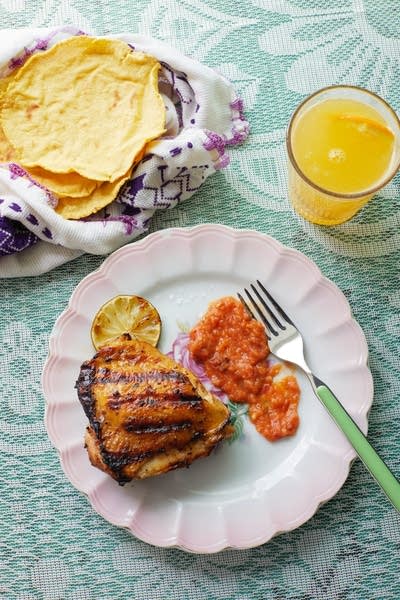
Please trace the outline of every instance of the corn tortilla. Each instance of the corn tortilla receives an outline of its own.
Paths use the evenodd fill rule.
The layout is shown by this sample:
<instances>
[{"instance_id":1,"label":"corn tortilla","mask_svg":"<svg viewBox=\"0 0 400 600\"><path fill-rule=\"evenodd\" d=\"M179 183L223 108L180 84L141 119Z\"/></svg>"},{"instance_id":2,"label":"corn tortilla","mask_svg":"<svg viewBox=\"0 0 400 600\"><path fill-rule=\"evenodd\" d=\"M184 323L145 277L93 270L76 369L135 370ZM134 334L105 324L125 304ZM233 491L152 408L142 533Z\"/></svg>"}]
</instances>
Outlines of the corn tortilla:
<instances>
[{"instance_id":1,"label":"corn tortilla","mask_svg":"<svg viewBox=\"0 0 400 600\"><path fill-rule=\"evenodd\" d=\"M0 123L7 138L19 157L18 162L25 168L39 167L53 173L76 173L90 180L109 182L119 182L129 170L148 141L155 139L165 131L165 108L158 90L158 76L159 64L156 59L140 52L132 52L129 46L122 41L78 36L60 42L49 50L32 55L10 81L3 95L0 116Z\"/></svg>"},{"instance_id":2,"label":"corn tortilla","mask_svg":"<svg viewBox=\"0 0 400 600\"><path fill-rule=\"evenodd\" d=\"M73 197L80 197L87 196L93 192L95 188L99 186L101 182L87 179L76 173L61 174L49 172L39 167L25 168L32 178L45 187L54 193L60 196ZM18 156L14 147L9 142L0 125L0 163L5 162L18 162Z\"/></svg>"},{"instance_id":3,"label":"corn tortilla","mask_svg":"<svg viewBox=\"0 0 400 600\"><path fill-rule=\"evenodd\" d=\"M129 178L132 172L133 168L132 166L124 176L113 182L103 182L88 196L78 198L66 197L60 197L55 210L58 214L66 219L75 220L86 217L100 210L112 202L116 197L121 187Z\"/></svg>"},{"instance_id":4,"label":"corn tortilla","mask_svg":"<svg viewBox=\"0 0 400 600\"><path fill-rule=\"evenodd\" d=\"M39 167L25 168L34 179L51 191L61 197L82 197L90 195L102 182L85 178L77 173L53 173Z\"/></svg>"},{"instance_id":5,"label":"corn tortilla","mask_svg":"<svg viewBox=\"0 0 400 600\"><path fill-rule=\"evenodd\" d=\"M4 131L0 123L0 162L7 162L16 161L17 157L17 154L15 149L10 143L4 132ZM12 75L4 78L0 78L0 111L3 104L3 100L6 89L12 79Z\"/></svg>"},{"instance_id":6,"label":"corn tortilla","mask_svg":"<svg viewBox=\"0 0 400 600\"><path fill-rule=\"evenodd\" d=\"M5 162L15 162L17 157L16 152L13 146L9 142L3 131L2 127L0 125L0 163Z\"/></svg>"},{"instance_id":7,"label":"corn tortilla","mask_svg":"<svg viewBox=\"0 0 400 600\"><path fill-rule=\"evenodd\" d=\"M51 191L59 195L75 197L90 195L100 183L96 181L87 179L76 173L60 174L47 171L39 167L34 167L29 169L26 169L33 179ZM11 144L5 134L3 129L0 124L0 162L18 162L19 158L17 151ZM2 104L2 100L8 85L15 77L16 71L6 78L0 78L0 105Z\"/></svg>"}]
</instances>

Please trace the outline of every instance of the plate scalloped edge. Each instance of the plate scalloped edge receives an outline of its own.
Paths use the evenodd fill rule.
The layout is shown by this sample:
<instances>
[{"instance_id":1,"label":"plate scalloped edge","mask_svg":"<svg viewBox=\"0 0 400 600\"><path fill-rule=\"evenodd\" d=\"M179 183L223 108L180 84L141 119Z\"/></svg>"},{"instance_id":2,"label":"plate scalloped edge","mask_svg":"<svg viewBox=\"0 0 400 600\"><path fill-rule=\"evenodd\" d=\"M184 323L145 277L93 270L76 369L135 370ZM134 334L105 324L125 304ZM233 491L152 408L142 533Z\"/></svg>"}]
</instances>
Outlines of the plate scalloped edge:
<instances>
[{"instance_id":1,"label":"plate scalloped edge","mask_svg":"<svg viewBox=\"0 0 400 600\"><path fill-rule=\"evenodd\" d=\"M181 510L174 534L164 537L157 531L150 532L142 529L137 518L140 514L141 501L138 505L138 509L128 516L113 514L96 493L96 488L92 489L85 488L72 471L69 449L67 431L65 440L60 440L60 428L57 422L57 412L59 403L51 382L51 374L57 367L57 361L63 351L59 333L77 316L81 292L85 287L105 278L112 269L114 263L127 253L148 253L157 242L178 237L188 241L200 236L227 236L231 241L246 238L256 240L269 245L278 255L287 254L295 258L312 271L314 283L329 288L342 303L346 310L346 319L351 324L353 333L361 350L360 367L365 367L366 379L364 383L367 391L362 405L358 406L359 425L366 432L368 415L373 399L373 386L372 377L368 369L368 349L363 332L352 316L350 307L346 298L336 285L323 276L317 265L297 250L286 247L269 235L246 229L235 229L222 225L209 224L191 227L166 229L150 234L142 240L128 244L107 257L99 268L82 279L73 292L66 308L57 320L49 339L49 352L42 374L42 387L46 401L45 416L46 429L53 444L59 453L62 467L67 477L77 489L87 496L94 510L109 522L128 530L139 539L153 545L164 547L176 547L189 552L200 553L213 553L228 549L248 549L265 543L278 534L292 530L302 525L312 517L321 505L334 496L346 481L355 453L351 448L338 458L334 477L329 486L308 496L304 505L298 507L298 514L283 525L277 520L269 519L260 514L261 530L250 538L240 541L230 534L225 522L217 538L212 543L187 539L180 525ZM101 473L99 481L101 486L107 476ZM266 507L259 503L256 508L260 511ZM248 506L248 510L254 510L253 506ZM109 478L112 486L116 483Z\"/></svg>"}]
</instances>

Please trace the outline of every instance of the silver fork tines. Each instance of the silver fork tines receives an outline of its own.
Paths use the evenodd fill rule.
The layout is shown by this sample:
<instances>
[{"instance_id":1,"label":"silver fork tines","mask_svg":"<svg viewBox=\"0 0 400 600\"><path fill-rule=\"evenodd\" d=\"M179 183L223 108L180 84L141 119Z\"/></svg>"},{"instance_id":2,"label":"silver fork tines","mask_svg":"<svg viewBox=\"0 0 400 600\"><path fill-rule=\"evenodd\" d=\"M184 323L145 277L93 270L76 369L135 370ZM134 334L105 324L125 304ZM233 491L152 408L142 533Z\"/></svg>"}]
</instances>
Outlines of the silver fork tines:
<instances>
[{"instance_id":1,"label":"silver fork tines","mask_svg":"<svg viewBox=\"0 0 400 600\"><path fill-rule=\"evenodd\" d=\"M253 298L248 290L244 287L244 291L253 308L258 314L263 323L266 328L266 335L269 340L271 339L270 334L277 335L277 332L268 319L257 302ZM239 293L238 295L240 300L252 318L256 319L257 318L249 305L243 297ZM271 316L271 312L263 299L259 295L256 289L254 290L259 300L264 307L268 312ZM252 289L255 287L251 284Z\"/></svg>"},{"instance_id":2,"label":"silver fork tines","mask_svg":"<svg viewBox=\"0 0 400 600\"><path fill-rule=\"evenodd\" d=\"M250 284L253 296L247 288L243 288L248 300L247 302L239 292L238 297L252 318L257 318L253 311L256 312L266 328L266 334L269 341L271 341L273 336L277 337L279 334L278 327L282 332L287 330L288 326L293 326L293 323L289 317L278 304L260 281L255 281L266 298L264 298L254 284Z\"/></svg>"},{"instance_id":3,"label":"silver fork tines","mask_svg":"<svg viewBox=\"0 0 400 600\"><path fill-rule=\"evenodd\" d=\"M257 283L263 292L275 308L282 317L285 320L290 324L294 326L294 324L290 318L286 313L274 299L259 280L257 280ZM251 284L252 290L253 288L255 292L256 291L253 284Z\"/></svg>"}]
</instances>

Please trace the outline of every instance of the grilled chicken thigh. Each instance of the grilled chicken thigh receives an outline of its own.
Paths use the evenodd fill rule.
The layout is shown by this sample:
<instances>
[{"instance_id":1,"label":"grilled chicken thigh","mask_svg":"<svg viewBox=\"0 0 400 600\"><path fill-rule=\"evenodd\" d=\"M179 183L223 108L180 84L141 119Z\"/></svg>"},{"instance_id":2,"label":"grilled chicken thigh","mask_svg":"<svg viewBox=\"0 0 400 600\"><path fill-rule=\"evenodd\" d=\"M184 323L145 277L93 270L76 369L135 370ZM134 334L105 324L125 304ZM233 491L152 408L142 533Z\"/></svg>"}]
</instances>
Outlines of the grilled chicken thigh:
<instances>
[{"instance_id":1,"label":"grilled chicken thigh","mask_svg":"<svg viewBox=\"0 0 400 600\"><path fill-rule=\"evenodd\" d=\"M229 410L220 400L208 392L193 374L146 342L132 340L127 336L123 336L112 344L101 348L92 359L82 364L79 377L76 384L78 396L90 423L85 436L85 442L92 464L106 472L122 484L133 479L141 479L164 473L170 470L189 465L196 459L207 455L224 439L232 434Z\"/></svg>"}]
</instances>

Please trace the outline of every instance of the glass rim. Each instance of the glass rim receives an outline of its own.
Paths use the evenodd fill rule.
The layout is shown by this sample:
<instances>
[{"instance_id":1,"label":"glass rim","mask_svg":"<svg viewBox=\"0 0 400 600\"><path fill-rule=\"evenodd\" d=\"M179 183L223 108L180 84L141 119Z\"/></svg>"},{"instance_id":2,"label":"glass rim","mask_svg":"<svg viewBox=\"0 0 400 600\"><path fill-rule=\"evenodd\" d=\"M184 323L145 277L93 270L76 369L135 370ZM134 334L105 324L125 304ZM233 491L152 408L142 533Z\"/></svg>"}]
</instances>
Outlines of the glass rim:
<instances>
[{"instance_id":1,"label":"glass rim","mask_svg":"<svg viewBox=\"0 0 400 600\"><path fill-rule=\"evenodd\" d=\"M400 120L397 114L391 106L382 98L377 94L365 88L352 85L332 85L319 89L308 96L297 106L290 119L286 135L286 146L288 155L291 163L301 178L314 189L327 195L340 199L358 199L373 194L386 186L395 175L400 167L400 155L397 162L391 170L389 175L379 183L360 192L346 193L335 192L322 187L310 180L308 176L303 173L296 160L292 149L291 136L294 122L298 114L301 110L310 100L323 93L330 90L355 90L367 94L382 103L389 111L392 115L397 125L400 133Z\"/></svg>"}]
</instances>

